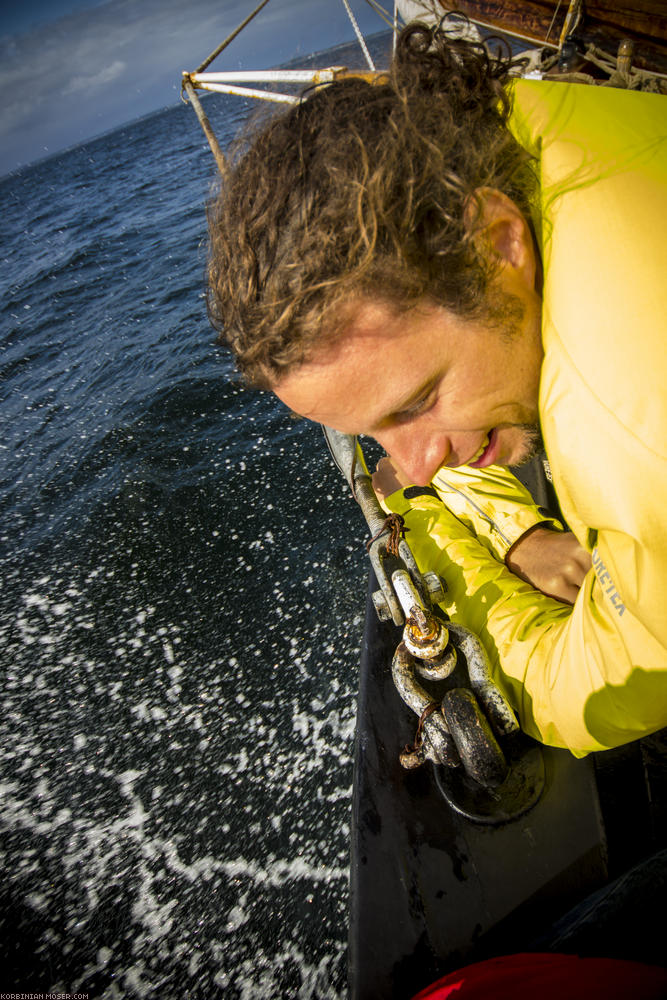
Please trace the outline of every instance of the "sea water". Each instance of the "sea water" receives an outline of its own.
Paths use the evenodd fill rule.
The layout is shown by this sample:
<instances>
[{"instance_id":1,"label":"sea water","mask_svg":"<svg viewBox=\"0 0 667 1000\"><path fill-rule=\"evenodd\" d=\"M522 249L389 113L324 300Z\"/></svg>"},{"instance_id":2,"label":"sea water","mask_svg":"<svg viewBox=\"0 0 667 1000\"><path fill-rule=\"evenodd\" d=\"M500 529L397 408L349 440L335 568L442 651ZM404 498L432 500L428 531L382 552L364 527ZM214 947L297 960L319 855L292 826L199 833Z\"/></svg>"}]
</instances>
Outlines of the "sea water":
<instances>
[{"instance_id":1,"label":"sea water","mask_svg":"<svg viewBox=\"0 0 667 1000\"><path fill-rule=\"evenodd\" d=\"M244 389L207 321L204 302L205 210L216 168L191 107L176 105L0 181L1 269L0 276L0 667L1 989L26 992L59 991L99 998L325 998L345 995L351 767L358 663L366 580L365 525L315 426L293 419L272 396ZM227 97L205 103L223 145L249 112L246 102ZM320 66L356 59L355 49L322 56Z\"/></svg>"}]
</instances>

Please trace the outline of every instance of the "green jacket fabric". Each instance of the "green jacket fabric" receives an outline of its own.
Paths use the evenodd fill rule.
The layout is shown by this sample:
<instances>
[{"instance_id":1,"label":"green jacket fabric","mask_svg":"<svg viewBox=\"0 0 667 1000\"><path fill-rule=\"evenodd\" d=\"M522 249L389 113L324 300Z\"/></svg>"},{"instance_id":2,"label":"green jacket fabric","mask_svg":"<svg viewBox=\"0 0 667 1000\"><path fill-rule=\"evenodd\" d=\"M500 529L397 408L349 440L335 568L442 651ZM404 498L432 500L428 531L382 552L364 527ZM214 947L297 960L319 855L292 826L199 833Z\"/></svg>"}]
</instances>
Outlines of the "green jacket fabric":
<instances>
[{"instance_id":1,"label":"green jacket fabric","mask_svg":"<svg viewBox=\"0 0 667 1000\"><path fill-rule=\"evenodd\" d=\"M581 544L591 553L593 564L573 608L545 596L514 576L503 563L508 548L543 516L507 469L441 469L433 483L438 494L406 500L402 490L389 497L386 507L405 516L409 542L422 569L437 569L448 583L446 611L479 634L490 653L495 677L516 709L526 732L547 744L567 747L577 756L628 742L667 725L667 238L667 99L663 96L581 85L522 80L515 83L513 128L520 141L540 158L541 202L534 221L541 244L545 276L542 332L545 355L541 377L539 406L546 451L563 514Z\"/></svg>"}]
</instances>

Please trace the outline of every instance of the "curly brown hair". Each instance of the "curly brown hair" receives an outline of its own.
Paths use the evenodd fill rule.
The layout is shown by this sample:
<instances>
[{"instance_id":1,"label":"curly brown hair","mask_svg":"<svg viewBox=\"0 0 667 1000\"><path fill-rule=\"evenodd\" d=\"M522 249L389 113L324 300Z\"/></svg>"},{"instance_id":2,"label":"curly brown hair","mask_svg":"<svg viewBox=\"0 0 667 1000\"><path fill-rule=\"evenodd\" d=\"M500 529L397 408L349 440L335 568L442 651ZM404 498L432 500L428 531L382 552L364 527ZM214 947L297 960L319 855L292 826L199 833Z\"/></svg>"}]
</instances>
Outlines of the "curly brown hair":
<instances>
[{"instance_id":1,"label":"curly brown hair","mask_svg":"<svg viewBox=\"0 0 667 1000\"><path fill-rule=\"evenodd\" d=\"M323 87L272 120L239 146L219 193L208 209L210 236L208 307L212 322L231 349L247 382L268 388L311 356L317 347L339 335L346 315L344 303L359 295L376 297L404 310L426 297L466 317L493 314L489 285L493 272L490 254L481 252L464 217L479 188L489 186L505 192L528 217L536 182L531 158L509 132L510 99L506 87L512 62L508 54L492 57L483 45L452 38L415 23L402 32L389 75L373 85L355 77Z\"/></svg>"}]
</instances>

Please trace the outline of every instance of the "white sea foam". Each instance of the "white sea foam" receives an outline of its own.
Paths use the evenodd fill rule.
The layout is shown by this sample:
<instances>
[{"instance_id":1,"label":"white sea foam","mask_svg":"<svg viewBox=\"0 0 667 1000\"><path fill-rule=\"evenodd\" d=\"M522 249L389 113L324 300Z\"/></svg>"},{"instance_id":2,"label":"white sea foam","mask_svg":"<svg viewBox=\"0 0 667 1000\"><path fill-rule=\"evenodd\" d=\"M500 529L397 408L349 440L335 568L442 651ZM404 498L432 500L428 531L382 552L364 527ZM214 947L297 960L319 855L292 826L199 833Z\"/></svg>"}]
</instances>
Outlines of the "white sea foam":
<instances>
[{"instance_id":1,"label":"white sea foam","mask_svg":"<svg viewBox=\"0 0 667 1000\"><path fill-rule=\"evenodd\" d=\"M130 126L126 137L103 138L24 179L8 179L0 195L7 245L0 310L3 320L3 467L0 587L1 692L0 779L3 885L10 910L0 954L54 990L117 1000L194 996L337 998L344 989L349 805L356 668L366 571L359 514L323 451L318 430L294 424L267 394L249 394L232 379L230 365L212 346L201 304L198 250L208 178L200 148L174 110L156 123Z\"/></svg>"}]
</instances>

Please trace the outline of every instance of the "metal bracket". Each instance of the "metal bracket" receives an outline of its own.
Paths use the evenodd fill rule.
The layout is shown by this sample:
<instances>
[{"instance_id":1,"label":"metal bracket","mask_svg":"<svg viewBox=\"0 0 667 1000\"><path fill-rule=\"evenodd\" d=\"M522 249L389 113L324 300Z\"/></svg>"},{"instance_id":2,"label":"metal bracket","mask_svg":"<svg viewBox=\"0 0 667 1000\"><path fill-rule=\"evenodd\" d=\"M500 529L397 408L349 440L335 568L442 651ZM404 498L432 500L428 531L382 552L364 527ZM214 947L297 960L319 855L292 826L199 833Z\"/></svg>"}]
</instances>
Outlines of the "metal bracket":
<instances>
[{"instance_id":1,"label":"metal bracket","mask_svg":"<svg viewBox=\"0 0 667 1000\"><path fill-rule=\"evenodd\" d=\"M373 489L361 447L354 436L323 428L334 461L345 477L373 536L367 550L380 588L372 597L378 618L403 626L403 635L392 660L392 676L399 695L418 717L416 740L399 755L402 766L411 770L428 760L436 765L437 785L452 808L468 818L484 823L505 822L523 813L538 800L545 782L541 751L536 745L522 746L516 715L493 679L486 651L476 634L432 610L444 597L443 582L435 573L421 574L407 541L402 536L398 542ZM424 688L422 680L440 688L437 697ZM512 746L511 760L507 758L499 741ZM454 672L460 659L466 667Z\"/></svg>"}]
</instances>

